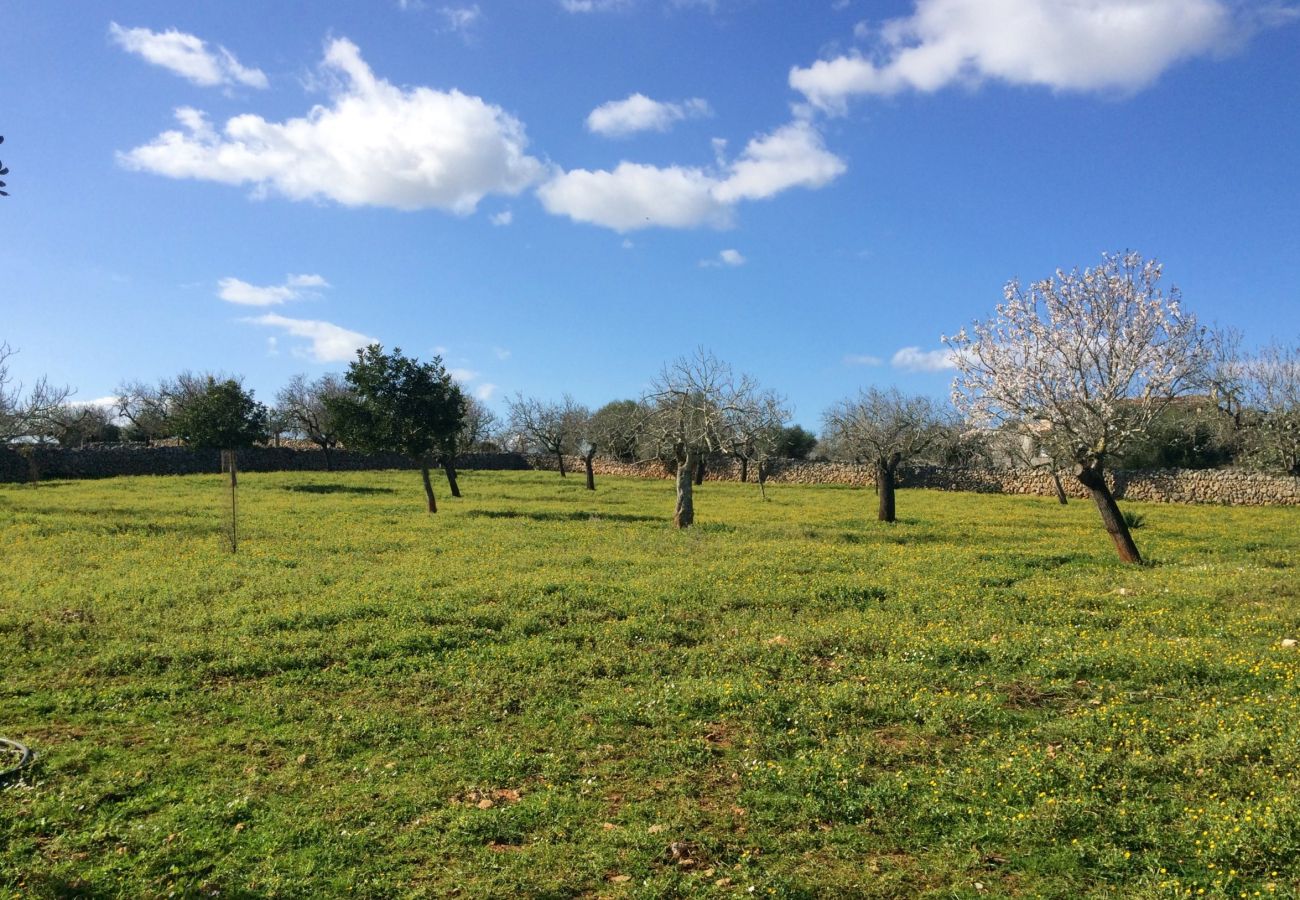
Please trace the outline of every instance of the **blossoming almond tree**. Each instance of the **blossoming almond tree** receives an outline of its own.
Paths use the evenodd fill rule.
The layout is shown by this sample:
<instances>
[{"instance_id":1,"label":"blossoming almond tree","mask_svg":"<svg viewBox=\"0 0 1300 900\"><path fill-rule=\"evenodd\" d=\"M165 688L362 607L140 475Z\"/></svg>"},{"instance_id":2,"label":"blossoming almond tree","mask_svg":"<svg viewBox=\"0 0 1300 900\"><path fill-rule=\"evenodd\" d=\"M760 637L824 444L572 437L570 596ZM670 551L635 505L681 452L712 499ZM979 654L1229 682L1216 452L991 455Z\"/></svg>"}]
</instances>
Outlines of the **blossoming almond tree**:
<instances>
[{"instance_id":1,"label":"blossoming almond tree","mask_svg":"<svg viewBox=\"0 0 1300 900\"><path fill-rule=\"evenodd\" d=\"M1024 288L1015 280L1008 283L994 317L943 339L953 352L958 371L953 386L953 402L979 425L1017 427L1041 442L1049 457L1073 463L1075 476L1089 491L1123 561L1140 562L1141 557L1105 478L1105 468L1145 431L1173 398L1196 389L1203 380L1209 356L1205 331L1182 307L1176 287L1166 295L1159 286L1162 265L1132 252L1104 256L1100 266L1064 272Z\"/></svg>"}]
</instances>

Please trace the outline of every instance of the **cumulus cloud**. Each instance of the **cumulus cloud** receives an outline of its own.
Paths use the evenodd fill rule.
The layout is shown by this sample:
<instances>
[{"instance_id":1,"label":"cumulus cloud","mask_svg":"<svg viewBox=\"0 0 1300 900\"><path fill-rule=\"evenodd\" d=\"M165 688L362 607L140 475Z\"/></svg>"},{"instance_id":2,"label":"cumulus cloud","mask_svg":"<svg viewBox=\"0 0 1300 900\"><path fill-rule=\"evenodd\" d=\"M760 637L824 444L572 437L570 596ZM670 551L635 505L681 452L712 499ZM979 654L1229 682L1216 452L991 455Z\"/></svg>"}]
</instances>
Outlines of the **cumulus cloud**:
<instances>
[{"instance_id":1,"label":"cumulus cloud","mask_svg":"<svg viewBox=\"0 0 1300 900\"><path fill-rule=\"evenodd\" d=\"M895 368L911 372L938 372L957 368L953 353L948 350L934 350L924 351L915 345L899 349L891 359L891 365Z\"/></svg>"},{"instance_id":2,"label":"cumulus cloud","mask_svg":"<svg viewBox=\"0 0 1300 900\"><path fill-rule=\"evenodd\" d=\"M299 275L289 275L283 284L268 286L258 286L233 277L221 278L218 283L218 296L227 302L251 306L264 306L279 305L291 300L300 298L311 289L329 287L328 283L322 276L315 274L303 274Z\"/></svg>"},{"instance_id":3,"label":"cumulus cloud","mask_svg":"<svg viewBox=\"0 0 1300 900\"><path fill-rule=\"evenodd\" d=\"M869 53L843 55L791 70L788 82L814 105L828 112L843 112L848 98L857 95L891 95L909 90L932 92L956 82L975 83L988 79L1065 91L1135 91L1152 84L1165 70L1186 59L1229 50L1246 24L1225 0L971 0L916 0L913 14L858 33L876 36Z\"/></svg>"},{"instance_id":4,"label":"cumulus cloud","mask_svg":"<svg viewBox=\"0 0 1300 900\"><path fill-rule=\"evenodd\" d=\"M454 367L446 370L453 380L463 385L467 384L477 379L480 373L471 369L460 367Z\"/></svg>"},{"instance_id":5,"label":"cumulus cloud","mask_svg":"<svg viewBox=\"0 0 1300 900\"><path fill-rule=\"evenodd\" d=\"M293 349L294 355L305 356L320 363L347 362L355 358L357 350L374 343L378 343L378 339L342 327L326 321L289 318L276 314L267 314L243 320L253 324L282 329L287 335L308 340L305 345Z\"/></svg>"},{"instance_id":6,"label":"cumulus cloud","mask_svg":"<svg viewBox=\"0 0 1300 900\"><path fill-rule=\"evenodd\" d=\"M139 56L149 62L167 69L200 86L226 86L241 85L257 88L267 88L268 78L260 69L242 66L233 54L221 45L211 48L197 36L172 29L160 33L146 28L124 28L113 21L109 28L110 38L126 51Z\"/></svg>"},{"instance_id":7,"label":"cumulus cloud","mask_svg":"<svg viewBox=\"0 0 1300 900\"><path fill-rule=\"evenodd\" d=\"M516 195L543 176L545 165L526 153L527 141L523 124L497 106L456 90L442 91L424 87L402 89L374 75L355 44L344 38L329 43L322 67L338 81L330 104L315 107L306 116L274 123L252 113L232 117L219 134L200 111L184 107L175 113L183 129L163 132L150 143L118 155L121 165L170 177L253 185L259 193L275 192L294 200L331 200L347 206L378 206L409 210L436 208L469 215L486 194Z\"/></svg>"},{"instance_id":8,"label":"cumulus cloud","mask_svg":"<svg viewBox=\"0 0 1300 900\"><path fill-rule=\"evenodd\" d=\"M677 122L690 118L701 118L711 116L712 111L707 101L701 98L693 98L679 102L656 101L640 93L635 93L622 100L607 102L595 108L587 117L586 126L589 131L609 137L623 137L642 131L666 132Z\"/></svg>"},{"instance_id":9,"label":"cumulus cloud","mask_svg":"<svg viewBox=\"0 0 1300 900\"><path fill-rule=\"evenodd\" d=\"M624 232L653 226L682 228L702 226L725 227L731 223L733 207L742 200L763 200L792 187L821 188L846 170L845 162L826 149L821 135L809 121L798 120L751 140L739 158L729 163L720 158L715 169L677 166L661 167L623 161L611 171L577 169L561 173L539 187L538 195L548 212Z\"/></svg>"}]
</instances>

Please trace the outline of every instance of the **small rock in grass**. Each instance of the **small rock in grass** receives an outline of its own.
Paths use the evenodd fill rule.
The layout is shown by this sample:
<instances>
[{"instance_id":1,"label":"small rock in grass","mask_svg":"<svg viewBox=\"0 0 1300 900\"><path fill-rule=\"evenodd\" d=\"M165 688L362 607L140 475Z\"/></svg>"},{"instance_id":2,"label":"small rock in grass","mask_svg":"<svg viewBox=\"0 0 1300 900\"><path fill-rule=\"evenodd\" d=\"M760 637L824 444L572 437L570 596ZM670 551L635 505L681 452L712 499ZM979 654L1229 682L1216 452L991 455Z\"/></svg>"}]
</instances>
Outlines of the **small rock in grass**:
<instances>
[{"instance_id":1,"label":"small rock in grass","mask_svg":"<svg viewBox=\"0 0 1300 900\"><path fill-rule=\"evenodd\" d=\"M1291 649L1295 648L1300 645L1300 641L1292 638L1288 638L1281 641L1281 647Z\"/></svg>"}]
</instances>

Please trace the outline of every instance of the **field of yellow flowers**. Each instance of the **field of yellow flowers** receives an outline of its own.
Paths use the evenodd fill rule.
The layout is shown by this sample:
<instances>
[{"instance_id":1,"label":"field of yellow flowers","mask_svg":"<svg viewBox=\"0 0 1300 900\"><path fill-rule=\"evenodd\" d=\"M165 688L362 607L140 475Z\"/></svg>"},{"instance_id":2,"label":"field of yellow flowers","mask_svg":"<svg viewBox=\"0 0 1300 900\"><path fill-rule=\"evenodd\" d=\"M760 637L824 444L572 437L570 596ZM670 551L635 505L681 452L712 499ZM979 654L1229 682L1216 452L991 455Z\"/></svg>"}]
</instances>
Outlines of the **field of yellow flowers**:
<instances>
[{"instance_id":1,"label":"field of yellow flowers","mask_svg":"<svg viewBox=\"0 0 1300 900\"><path fill-rule=\"evenodd\" d=\"M594 494L553 473L463 473L464 496L426 515L415 472L246 474L240 484L240 553L229 554L220 475L0 486L0 733L37 751L36 765L0 787L0 896L186 896L1293 897L1300 892L1300 651L1283 641L1300 637L1300 511L1128 504L1145 521L1135 534L1149 565L1121 565L1091 506L1039 498L900 491L896 526L877 524L871 491L834 486L770 488L707 482L697 491L698 527L674 531L670 483L604 478Z\"/></svg>"}]
</instances>

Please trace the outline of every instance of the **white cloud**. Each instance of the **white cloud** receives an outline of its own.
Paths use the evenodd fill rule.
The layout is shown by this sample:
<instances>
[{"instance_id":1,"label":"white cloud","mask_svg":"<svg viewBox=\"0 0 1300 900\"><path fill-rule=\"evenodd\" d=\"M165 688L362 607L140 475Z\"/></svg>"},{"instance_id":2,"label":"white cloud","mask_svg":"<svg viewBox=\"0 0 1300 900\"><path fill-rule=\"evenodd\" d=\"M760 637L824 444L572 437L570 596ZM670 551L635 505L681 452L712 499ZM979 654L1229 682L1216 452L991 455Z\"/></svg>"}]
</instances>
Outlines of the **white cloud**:
<instances>
[{"instance_id":1,"label":"white cloud","mask_svg":"<svg viewBox=\"0 0 1300 900\"><path fill-rule=\"evenodd\" d=\"M480 400L487 401L497 392L498 386L493 383L482 383L474 389L474 396Z\"/></svg>"},{"instance_id":2,"label":"white cloud","mask_svg":"<svg viewBox=\"0 0 1300 900\"><path fill-rule=\"evenodd\" d=\"M290 336L308 339L309 343L305 346L294 350L295 355L306 356L317 362L348 362L355 358L356 351L373 343L378 343L378 339L323 321L288 318L277 314L267 314L244 320L245 322L282 329Z\"/></svg>"},{"instance_id":3,"label":"white cloud","mask_svg":"<svg viewBox=\"0 0 1300 900\"><path fill-rule=\"evenodd\" d=\"M446 370L453 380L463 385L478 379L480 372L466 368L458 368L454 367Z\"/></svg>"},{"instance_id":4,"label":"white cloud","mask_svg":"<svg viewBox=\"0 0 1300 900\"><path fill-rule=\"evenodd\" d=\"M623 161L612 171L578 169L559 174L538 188L538 195L548 212L624 232L653 226L685 228L707 225L724 228L731 223L733 206L741 200L765 199L792 187L820 188L846 170L844 162L825 148L820 132L808 121L795 121L751 140L738 160L728 164L722 159L717 170L678 166L660 167Z\"/></svg>"},{"instance_id":5,"label":"white cloud","mask_svg":"<svg viewBox=\"0 0 1300 900\"><path fill-rule=\"evenodd\" d=\"M936 350L924 351L915 346L910 346L899 349L890 360L892 367L911 372L938 372L956 368L956 363L952 352L948 350Z\"/></svg>"},{"instance_id":6,"label":"white cloud","mask_svg":"<svg viewBox=\"0 0 1300 900\"><path fill-rule=\"evenodd\" d=\"M221 278L218 283L218 296L227 302L251 306L264 306L279 305L291 300L300 298L312 288L321 288L330 286L322 276L315 274L301 274L289 275L283 284L268 286L258 286L233 277Z\"/></svg>"},{"instance_id":7,"label":"white cloud","mask_svg":"<svg viewBox=\"0 0 1300 900\"><path fill-rule=\"evenodd\" d=\"M872 355L864 355L846 355L843 362L847 365L857 365L873 367L882 365L884 361L879 357Z\"/></svg>"},{"instance_id":8,"label":"white cloud","mask_svg":"<svg viewBox=\"0 0 1300 900\"><path fill-rule=\"evenodd\" d=\"M481 10L477 4L464 7L441 7L438 11L445 23L446 29L459 34L463 37L467 37L481 16Z\"/></svg>"},{"instance_id":9,"label":"white cloud","mask_svg":"<svg viewBox=\"0 0 1300 900\"><path fill-rule=\"evenodd\" d=\"M339 38L329 43L322 67L341 79L328 106L315 106L306 116L273 123L253 113L230 118L219 135L198 110L180 109L175 113L184 131L166 131L149 143L117 156L123 166L172 177L254 185L259 193L274 191L294 200L328 199L347 206L379 206L408 210L436 208L469 215L485 194L517 194L544 175L544 164L525 153L527 141L523 124L498 107L457 90L443 91L422 87L403 89L375 76L352 42Z\"/></svg>"},{"instance_id":10,"label":"white cloud","mask_svg":"<svg viewBox=\"0 0 1300 900\"><path fill-rule=\"evenodd\" d=\"M707 101L701 98L693 98L679 102L656 101L640 93L635 93L622 100L607 102L595 108L585 120L588 131L610 137L621 137L648 130L666 132L677 122L690 118L701 118L711 116L712 111Z\"/></svg>"},{"instance_id":11,"label":"white cloud","mask_svg":"<svg viewBox=\"0 0 1300 900\"><path fill-rule=\"evenodd\" d=\"M511 224L513 220L513 214L511 210L507 209L490 216L490 220L493 225L500 226L507 226Z\"/></svg>"},{"instance_id":12,"label":"white cloud","mask_svg":"<svg viewBox=\"0 0 1300 900\"><path fill-rule=\"evenodd\" d=\"M711 259L701 260L699 264L702 267L738 267L744 265L748 260L737 250L728 248L720 251L717 258Z\"/></svg>"},{"instance_id":13,"label":"white cloud","mask_svg":"<svg viewBox=\"0 0 1300 900\"><path fill-rule=\"evenodd\" d=\"M790 71L789 84L816 106L828 112L843 112L848 98L862 94L891 95L907 90L932 92L956 82L973 83L991 79L1018 85L1037 85L1065 91L1135 91L1151 84L1167 69L1185 59L1229 50L1248 23L1235 17L1226 0L917 0L911 17L893 19L872 30L878 37L869 55L843 55Z\"/></svg>"},{"instance_id":14,"label":"white cloud","mask_svg":"<svg viewBox=\"0 0 1300 900\"><path fill-rule=\"evenodd\" d=\"M206 42L196 36L171 29L164 32L155 32L146 28L124 28L113 21L109 28L109 35L119 46L151 63L165 68L200 86L226 86L241 85L257 88L265 88L269 85L266 75L259 69L245 67L224 47L209 48Z\"/></svg>"},{"instance_id":15,"label":"white cloud","mask_svg":"<svg viewBox=\"0 0 1300 900\"><path fill-rule=\"evenodd\" d=\"M630 8L632 0L560 0L560 6L566 11L572 13L585 13L619 11Z\"/></svg>"}]
</instances>

